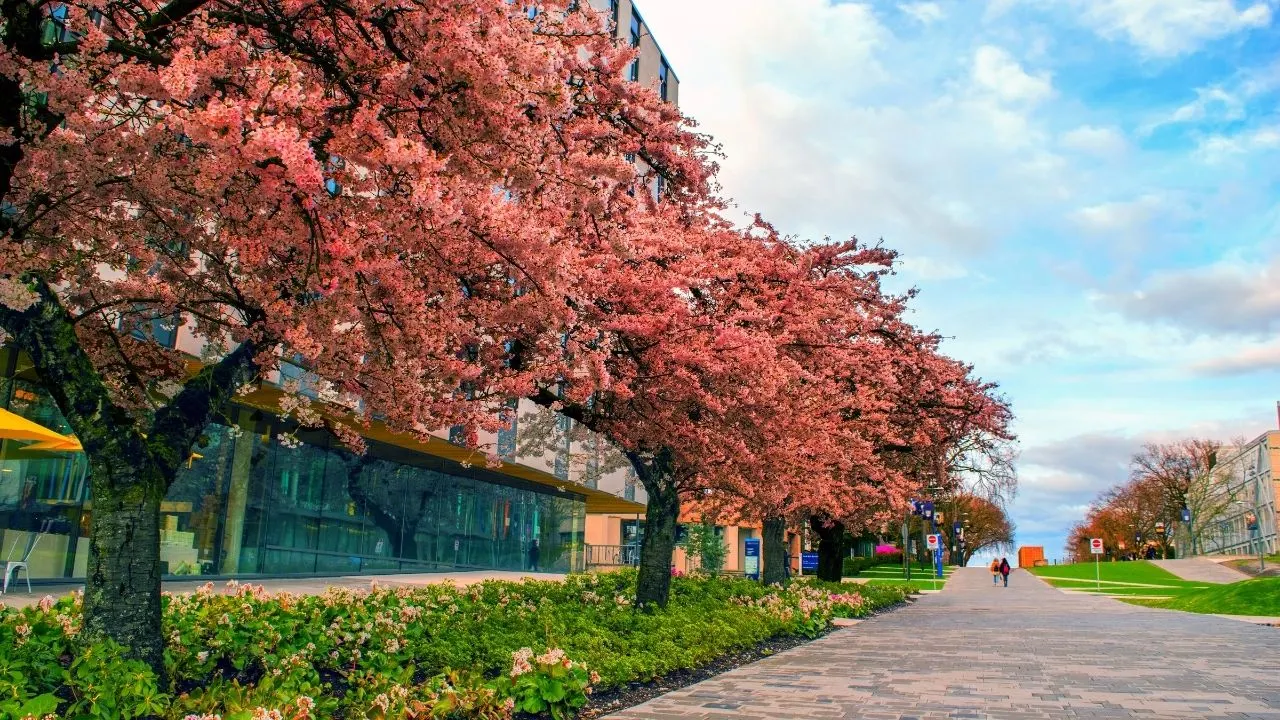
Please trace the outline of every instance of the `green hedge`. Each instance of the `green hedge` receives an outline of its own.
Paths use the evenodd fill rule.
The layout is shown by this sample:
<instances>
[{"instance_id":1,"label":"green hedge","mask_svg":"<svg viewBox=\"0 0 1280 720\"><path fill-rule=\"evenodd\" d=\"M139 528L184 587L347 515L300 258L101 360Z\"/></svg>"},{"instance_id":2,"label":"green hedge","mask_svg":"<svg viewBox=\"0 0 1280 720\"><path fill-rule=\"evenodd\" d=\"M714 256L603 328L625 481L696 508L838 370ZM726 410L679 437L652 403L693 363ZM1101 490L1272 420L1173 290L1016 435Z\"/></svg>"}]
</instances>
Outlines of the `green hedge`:
<instances>
[{"instance_id":1,"label":"green hedge","mask_svg":"<svg viewBox=\"0 0 1280 720\"><path fill-rule=\"evenodd\" d=\"M902 553L893 553L891 554L878 554L871 557L864 557L844 558L843 563L843 576L856 576L866 569L873 567L885 565L902 565Z\"/></svg>"},{"instance_id":2,"label":"green hedge","mask_svg":"<svg viewBox=\"0 0 1280 720\"><path fill-rule=\"evenodd\" d=\"M115 647L83 644L79 636L79 598L74 596L22 610L0 609L0 718L51 713L77 718L251 718L257 708L281 709L285 718L346 718L507 717L513 708L542 707L542 696L528 700L512 680L513 656L525 648L549 660L533 670L560 673L554 678L523 683L524 690L555 698L586 697L571 684L589 673L596 688L607 688L703 665L719 656L775 637L820 634L836 616L860 616L903 599L904 589L892 587L844 587L799 580L782 590L741 579L674 578L670 604L664 609L637 612L630 604L635 582L634 570L569 577L563 582L486 582L462 590L449 585L357 591L335 588L320 596L272 595L250 585L164 597L167 682L162 688L146 667L122 660Z\"/></svg>"}]
</instances>

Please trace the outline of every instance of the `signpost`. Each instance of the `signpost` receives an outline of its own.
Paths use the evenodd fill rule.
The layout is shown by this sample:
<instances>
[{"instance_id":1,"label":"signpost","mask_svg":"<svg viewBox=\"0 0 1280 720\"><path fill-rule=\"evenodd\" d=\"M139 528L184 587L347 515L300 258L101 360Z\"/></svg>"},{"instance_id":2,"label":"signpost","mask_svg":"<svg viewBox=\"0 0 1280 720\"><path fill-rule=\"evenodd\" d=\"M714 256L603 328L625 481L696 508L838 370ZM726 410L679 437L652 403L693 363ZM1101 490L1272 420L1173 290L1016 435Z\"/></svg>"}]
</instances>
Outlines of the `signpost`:
<instances>
[{"instance_id":1,"label":"signpost","mask_svg":"<svg viewBox=\"0 0 1280 720\"><path fill-rule=\"evenodd\" d=\"M1095 589L1100 590L1100 573L1099 558L1104 552L1104 544L1102 538L1092 538L1090 541L1090 550L1095 558Z\"/></svg>"},{"instance_id":2,"label":"signpost","mask_svg":"<svg viewBox=\"0 0 1280 720\"><path fill-rule=\"evenodd\" d=\"M760 572L760 538L748 538L744 540L744 574L754 580L758 580Z\"/></svg>"},{"instance_id":3,"label":"signpost","mask_svg":"<svg viewBox=\"0 0 1280 720\"><path fill-rule=\"evenodd\" d=\"M802 552L801 557L801 570L805 573L818 571L819 555L815 552Z\"/></svg>"},{"instance_id":4,"label":"signpost","mask_svg":"<svg viewBox=\"0 0 1280 720\"><path fill-rule=\"evenodd\" d=\"M933 554L935 561L936 571L932 579L933 589L937 590L937 578L942 575L941 568L941 535L936 533L926 534L926 543L927 547Z\"/></svg>"}]
</instances>

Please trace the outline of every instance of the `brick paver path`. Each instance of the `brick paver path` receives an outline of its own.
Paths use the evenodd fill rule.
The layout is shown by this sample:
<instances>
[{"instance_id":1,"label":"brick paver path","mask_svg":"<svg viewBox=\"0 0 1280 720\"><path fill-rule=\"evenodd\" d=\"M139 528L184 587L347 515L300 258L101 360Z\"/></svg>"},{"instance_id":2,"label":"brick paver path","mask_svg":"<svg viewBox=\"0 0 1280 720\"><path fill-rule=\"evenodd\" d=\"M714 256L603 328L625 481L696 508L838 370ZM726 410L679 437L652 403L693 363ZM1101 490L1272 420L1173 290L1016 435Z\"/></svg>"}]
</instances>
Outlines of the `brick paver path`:
<instances>
[{"instance_id":1,"label":"brick paver path","mask_svg":"<svg viewBox=\"0 0 1280 720\"><path fill-rule=\"evenodd\" d=\"M1280 720L1280 630L1216 617L1139 608L1111 599L1061 593L1022 571L1014 571L1009 588L993 587L985 568L957 571L942 593L921 598L914 606L870 620L817 641L637 706L614 717L640 720L686 720L692 718L732 718L739 720L840 718L892 719L991 718L1266 718Z\"/></svg>"}]
</instances>

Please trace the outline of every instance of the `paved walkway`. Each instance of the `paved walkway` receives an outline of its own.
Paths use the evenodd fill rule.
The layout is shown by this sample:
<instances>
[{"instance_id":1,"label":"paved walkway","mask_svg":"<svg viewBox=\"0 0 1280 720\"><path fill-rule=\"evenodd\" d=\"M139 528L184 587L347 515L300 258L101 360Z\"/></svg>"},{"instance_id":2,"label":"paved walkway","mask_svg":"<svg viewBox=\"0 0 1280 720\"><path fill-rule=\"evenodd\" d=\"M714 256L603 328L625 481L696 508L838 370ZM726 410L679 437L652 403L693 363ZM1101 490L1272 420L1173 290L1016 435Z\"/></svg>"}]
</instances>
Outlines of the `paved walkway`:
<instances>
[{"instance_id":1,"label":"paved walkway","mask_svg":"<svg viewBox=\"0 0 1280 720\"><path fill-rule=\"evenodd\" d=\"M1226 565L1203 558L1189 558L1185 559L1161 560L1153 560L1152 563L1184 579L1199 582L1222 583L1232 583L1248 579L1250 576Z\"/></svg>"},{"instance_id":2,"label":"paved walkway","mask_svg":"<svg viewBox=\"0 0 1280 720\"><path fill-rule=\"evenodd\" d=\"M562 580L565 576L561 573L550 573L503 571L456 571L435 573L371 575L335 577L267 579L260 580L250 579L240 580L244 584L262 585L271 592L287 591L297 595L320 595L329 587L368 588L373 581L382 587L413 586L450 582L463 587L489 579L518 580L526 578L544 580ZM0 595L0 601L11 607L35 606L44 595L59 597L83 589L83 583L51 585L33 585L33 593L27 594L25 582L21 582L19 591L11 582L9 593ZM168 581L163 583L163 590L170 592L192 592L209 581L197 579L189 581ZM225 587L227 580L213 581L217 588Z\"/></svg>"},{"instance_id":3,"label":"paved walkway","mask_svg":"<svg viewBox=\"0 0 1280 720\"><path fill-rule=\"evenodd\" d=\"M1018 569L1011 578L1009 588L993 587L985 568L958 570L941 593L920 599L913 607L869 620L806 645L637 706L614 717L638 720L687 720L691 718L732 718L739 720L843 718L888 719L1005 718L1022 720L1070 718L1247 718L1280 720L1280 630L1219 618L1143 608L1104 598L1061 593Z\"/></svg>"}]
</instances>

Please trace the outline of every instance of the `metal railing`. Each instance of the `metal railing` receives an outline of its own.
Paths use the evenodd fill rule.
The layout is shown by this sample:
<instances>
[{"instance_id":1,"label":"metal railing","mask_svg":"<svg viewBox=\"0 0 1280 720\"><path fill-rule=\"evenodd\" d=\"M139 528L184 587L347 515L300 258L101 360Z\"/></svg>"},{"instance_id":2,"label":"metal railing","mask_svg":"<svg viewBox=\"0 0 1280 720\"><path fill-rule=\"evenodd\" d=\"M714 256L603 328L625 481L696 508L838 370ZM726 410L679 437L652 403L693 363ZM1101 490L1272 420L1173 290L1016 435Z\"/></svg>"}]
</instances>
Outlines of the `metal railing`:
<instances>
[{"instance_id":1,"label":"metal railing","mask_svg":"<svg viewBox=\"0 0 1280 720\"><path fill-rule=\"evenodd\" d=\"M600 567L621 567L638 565L639 559L639 545L587 545L585 554L587 568Z\"/></svg>"}]
</instances>

